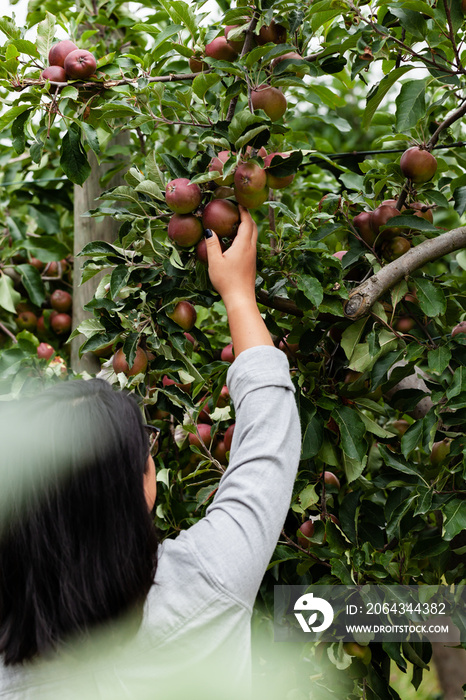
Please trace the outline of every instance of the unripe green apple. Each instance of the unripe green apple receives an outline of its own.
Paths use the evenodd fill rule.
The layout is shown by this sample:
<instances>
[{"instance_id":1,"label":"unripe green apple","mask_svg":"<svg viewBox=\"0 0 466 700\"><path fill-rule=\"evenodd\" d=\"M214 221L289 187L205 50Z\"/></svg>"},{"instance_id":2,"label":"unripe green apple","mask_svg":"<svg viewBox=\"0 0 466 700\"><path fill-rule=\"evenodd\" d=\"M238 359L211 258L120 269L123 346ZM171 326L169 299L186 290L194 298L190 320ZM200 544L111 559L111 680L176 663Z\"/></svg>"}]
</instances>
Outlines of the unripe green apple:
<instances>
[{"instance_id":1,"label":"unripe green apple","mask_svg":"<svg viewBox=\"0 0 466 700\"><path fill-rule=\"evenodd\" d=\"M366 665L370 664L372 656L371 649L367 646L362 646L355 642L348 642L343 644L344 651L349 655L360 659Z\"/></svg>"},{"instance_id":2,"label":"unripe green apple","mask_svg":"<svg viewBox=\"0 0 466 700\"><path fill-rule=\"evenodd\" d=\"M390 262L396 260L407 252L411 247L411 242L402 236L395 236L392 238L383 242L382 247L382 256L385 260Z\"/></svg>"}]
</instances>

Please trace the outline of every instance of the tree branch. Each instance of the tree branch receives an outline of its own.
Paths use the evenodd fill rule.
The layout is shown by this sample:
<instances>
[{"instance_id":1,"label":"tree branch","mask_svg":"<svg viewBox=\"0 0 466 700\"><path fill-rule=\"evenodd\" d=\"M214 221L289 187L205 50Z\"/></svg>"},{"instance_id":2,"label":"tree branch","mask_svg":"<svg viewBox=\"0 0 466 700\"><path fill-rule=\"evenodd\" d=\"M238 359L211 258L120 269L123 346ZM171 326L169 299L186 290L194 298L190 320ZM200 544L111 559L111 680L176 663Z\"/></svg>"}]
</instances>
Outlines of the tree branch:
<instances>
[{"instance_id":1,"label":"tree branch","mask_svg":"<svg viewBox=\"0 0 466 700\"><path fill-rule=\"evenodd\" d=\"M256 298L259 303L266 307L271 308L299 317L303 317L304 312L296 306L296 305L292 300L277 296L271 297L266 290L256 290Z\"/></svg>"},{"instance_id":2,"label":"tree branch","mask_svg":"<svg viewBox=\"0 0 466 700\"><path fill-rule=\"evenodd\" d=\"M406 253L396 260L383 267L381 270L351 292L349 298L344 307L345 315L352 320L356 320L368 314L371 308L378 298L401 280L427 263L454 251L466 247L466 227L461 227L440 235L436 238L427 240L412 248Z\"/></svg>"},{"instance_id":3,"label":"tree branch","mask_svg":"<svg viewBox=\"0 0 466 700\"><path fill-rule=\"evenodd\" d=\"M254 36L254 31L257 25L260 15L256 10L253 16L245 33L245 39L242 51L240 57L244 56L251 50ZM233 118L239 97L237 94L230 102L226 118L226 122L230 122ZM235 83L240 79L241 78L236 78Z\"/></svg>"},{"instance_id":4,"label":"tree branch","mask_svg":"<svg viewBox=\"0 0 466 700\"><path fill-rule=\"evenodd\" d=\"M466 103L465 101L461 107L460 107L442 122L431 137L426 145L427 146L427 150L431 151L437 142L439 137L440 133L447 128L453 123L460 118L466 114Z\"/></svg>"}]
</instances>

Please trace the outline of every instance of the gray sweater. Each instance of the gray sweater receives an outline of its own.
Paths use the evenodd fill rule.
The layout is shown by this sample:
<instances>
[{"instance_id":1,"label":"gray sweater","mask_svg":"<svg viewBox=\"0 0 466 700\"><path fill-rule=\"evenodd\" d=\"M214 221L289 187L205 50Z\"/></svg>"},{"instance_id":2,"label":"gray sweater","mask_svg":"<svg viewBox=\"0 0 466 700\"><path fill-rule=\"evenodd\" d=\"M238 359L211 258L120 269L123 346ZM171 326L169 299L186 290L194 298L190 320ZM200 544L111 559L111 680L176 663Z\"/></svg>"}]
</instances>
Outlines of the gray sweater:
<instances>
[{"instance_id":1,"label":"gray sweater","mask_svg":"<svg viewBox=\"0 0 466 700\"><path fill-rule=\"evenodd\" d=\"M166 540L160 545L158 567L154 584L147 598L142 623L129 643L111 643L115 638L111 630L102 632L84 648L24 667L0 668L0 697L12 700L79 699L160 698L240 698L247 694L251 668L250 625L253 603L280 534L289 505L300 454L300 425L286 355L275 347L259 346L242 352L228 370L227 383L236 412L236 423L229 465L220 482L218 490L204 518L173 540Z\"/></svg>"}]
</instances>

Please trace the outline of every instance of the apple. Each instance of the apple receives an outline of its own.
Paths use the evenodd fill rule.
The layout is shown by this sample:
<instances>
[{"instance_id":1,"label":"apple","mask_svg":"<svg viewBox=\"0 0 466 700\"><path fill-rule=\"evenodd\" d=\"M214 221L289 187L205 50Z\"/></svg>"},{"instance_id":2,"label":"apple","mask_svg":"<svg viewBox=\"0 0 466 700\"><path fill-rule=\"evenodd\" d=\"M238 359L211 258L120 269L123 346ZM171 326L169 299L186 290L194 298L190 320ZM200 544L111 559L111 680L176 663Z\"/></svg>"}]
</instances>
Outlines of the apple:
<instances>
[{"instance_id":1,"label":"apple","mask_svg":"<svg viewBox=\"0 0 466 700\"><path fill-rule=\"evenodd\" d=\"M226 455L227 451L224 441L220 440L215 447L212 453L213 457L221 464L226 465L228 462Z\"/></svg>"},{"instance_id":2,"label":"apple","mask_svg":"<svg viewBox=\"0 0 466 700\"><path fill-rule=\"evenodd\" d=\"M434 442L429 459L432 466L437 467L441 465L445 460L448 456L450 452L451 439L445 437L442 441Z\"/></svg>"},{"instance_id":3,"label":"apple","mask_svg":"<svg viewBox=\"0 0 466 700\"><path fill-rule=\"evenodd\" d=\"M38 358L43 359L49 360L55 352L54 348L49 344L44 342L42 342L38 345L37 350L37 354Z\"/></svg>"},{"instance_id":4,"label":"apple","mask_svg":"<svg viewBox=\"0 0 466 700\"><path fill-rule=\"evenodd\" d=\"M205 71L209 69L209 65L200 59L193 56L189 58L189 64L191 72L196 73Z\"/></svg>"},{"instance_id":5,"label":"apple","mask_svg":"<svg viewBox=\"0 0 466 700\"><path fill-rule=\"evenodd\" d=\"M362 646L355 642L347 642L343 644L344 651L350 656L358 658L367 666L371 661L372 656L370 648L367 646Z\"/></svg>"},{"instance_id":6,"label":"apple","mask_svg":"<svg viewBox=\"0 0 466 700\"><path fill-rule=\"evenodd\" d=\"M340 488L340 482L337 476L332 472L328 471L324 471L323 473L324 481L327 486L332 486L339 490Z\"/></svg>"},{"instance_id":7,"label":"apple","mask_svg":"<svg viewBox=\"0 0 466 700\"><path fill-rule=\"evenodd\" d=\"M173 385L176 386L185 392L189 392L191 388L191 383L186 383L186 384L178 382L169 378L168 376L164 375L162 379L162 384L164 387Z\"/></svg>"},{"instance_id":8,"label":"apple","mask_svg":"<svg viewBox=\"0 0 466 700\"><path fill-rule=\"evenodd\" d=\"M428 151L417 146L415 146L406 150L401 157L400 162L400 167L403 175L415 183L424 183L431 179L435 174L437 169L437 162L435 157Z\"/></svg>"},{"instance_id":9,"label":"apple","mask_svg":"<svg viewBox=\"0 0 466 700\"><path fill-rule=\"evenodd\" d=\"M292 174L285 176L277 176L273 174L273 167L270 167L273 157L277 155L281 156L283 158L288 158L290 154L275 152L268 155L264 158L264 166L266 174L267 180L267 186L273 189L282 189L290 185L296 175Z\"/></svg>"},{"instance_id":10,"label":"apple","mask_svg":"<svg viewBox=\"0 0 466 700\"><path fill-rule=\"evenodd\" d=\"M251 101L254 110L262 109L271 120L272 121L277 121L285 114L287 107L287 102L286 98L280 89L270 86L266 84L262 84L251 91Z\"/></svg>"},{"instance_id":11,"label":"apple","mask_svg":"<svg viewBox=\"0 0 466 700\"><path fill-rule=\"evenodd\" d=\"M240 216L238 208L234 203L228 200L212 200L205 207L202 217L202 223L204 228L211 228L220 238L224 237L233 238L236 234L240 221Z\"/></svg>"},{"instance_id":12,"label":"apple","mask_svg":"<svg viewBox=\"0 0 466 700\"><path fill-rule=\"evenodd\" d=\"M195 308L190 302L185 300L178 302L169 317L186 331L190 331L194 326L196 321L197 315Z\"/></svg>"},{"instance_id":13,"label":"apple","mask_svg":"<svg viewBox=\"0 0 466 700\"><path fill-rule=\"evenodd\" d=\"M379 230L381 226L385 226L393 217L400 215L400 211L394 207L387 205L381 205L372 212L371 219L371 226L376 236L379 234ZM383 232L383 238L386 238L390 236L398 235L401 231L400 229L393 225L392 225Z\"/></svg>"},{"instance_id":14,"label":"apple","mask_svg":"<svg viewBox=\"0 0 466 700\"><path fill-rule=\"evenodd\" d=\"M202 448L201 438L207 447L209 447L211 440L211 426L207 424L203 423L198 423L196 426L196 434L190 433L188 437L190 445L198 446L198 448Z\"/></svg>"},{"instance_id":15,"label":"apple","mask_svg":"<svg viewBox=\"0 0 466 700\"><path fill-rule=\"evenodd\" d=\"M67 292L65 290L57 289L52 294L50 298L50 303L52 308L60 312L65 312L69 311L72 305L72 296Z\"/></svg>"},{"instance_id":16,"label":"apple","mask_svg":"<svg viewBox=\"0 0 466 700\"><path fill-rule=\"evenodd\" d=\"M240 25L227 25L224 30L224 35L227 40L228 45L238 54L240 54L243 48L245 39L244 34L242 38L228 39L228 34L229 36L230 31L235 29Z\"/></svg>"},{"instance_id":17,"label":"apple","mask_svg":"<svg viewBox=\"0 0 466 700\"><path fill-rule=\"evenodd\" d=\"M65 258L59 261L60 262L53 261L47 264L44 270L45 276L50 277L61 277L68 267L68 264Z\"/></svg>"},{"instance_id":18,"label":"apple","mask_svg":"<svg viewBox=\"0 0 466 700\"><path fill-rule=\"evenodd\" d=\"M190 214L174 214L171 218L168 225L168 237L180 247L190 247L198 243L201 239L203 235L203 228L200 219Z\"/></svg>"},{"instance_id":19,"label":"apple","mask_svg":"<svg viewBox=\"0 0 466 700\"><path fill-rule=\"evenodd\" d=\"M409 422L404 419L399 419L395 421L389 427L396 431L400 437L408 430L410 426Z\"/></svg>"},{"instance_id":20,"label":"apple","mask_svg":"<svg viewBox=\"0 0 466 700\"><path fill-rule=\"evenodd\" d=\"M265 189L260 190L253 194L247 195L235 189L235 197L238 204L245 207L247 209L254 209L261 206L267 200L269 196L269 192L268 188L263 188Z\"/></svg>"},{"instance_id":21,"label":"apple","mask_svg":"<svg viewBox=\"0 0 466 700\"><path fill-rule=\"evenodd\" d=\"M221 354L221 360L226 362L233 363L233 362L235 358L233 345L234 344L230 343L222 349Z\"/></svg>"},{"instance_id":22,"label":"apple","mask_svg":"<svg viewBox=\"0 0 466 700\"><path fill-rule=\"evenodd\" d=\"M295 52L289 52L279 56L272 61L271 65L272 69L273 69L282 62L286 60L296 60L301 62L301 66L297 66L296 64L290 64L287 70L291 70L296 73L297 76L303 78L306 73L306 70L302 68L304 61L303 57L299 53Z\"/></svg>"},{"instance_id":23,"label":"apple","mask_svg":"<svg viewBox=\"0 0 466 700\"><path fill-rule=\"evenodd\" d=\"M348 251L346 250L341 250L343 251L338 251L332 254L332 255L341 261Z\"/></svg>"},{"instance_id":24,"label":"apple","mask_svg":"<svg viewBox=\"0 0 466 700\"><path fill-rule=\"evenodd\" d=\"M67 56L72 52L79 49L74 43L69 40L64 40L58 42L52 46L49 52L48 56L49 66L58 66L64 68L64 62Z\"/></svg>"},{"instance_id":25,"label":"apple","mask_svg":"<svg viewBox=\"0 0 466 700\"><path fill-rule=\"evenodd\" d=\"M58 313L52 317L50 317L50 324L54 332L58 335L62 335L70 332L72 324L72 319L70 315L66 313Z\"/></svg>"},{"instance_id":26,"label":"apple","mask_svg":"<svg viewBox=\"0 0 466 700\"><path fill-rule=\"evenodd\" d=\"M241 163L237 168L234 175L235 194L243 194L247 196L254 195L261 191L266 187L267 177L264 169L263 169L257 164L250 161Z\"/></svg>"},{"instance_id":27,"label":"apple","mask_svg":"<svg viewBox=\"0 0 466 700\"><path fill-rule=\"evenodd\" d=\"M234 188L226 186L219 186L214 190L213 195L213 199L224 199L233 198L235 193L234 192ZM233 173L232 176L233 179Z\"/></svg>"},{"instance_id":28,"label":"apple","mask_svg":"<svg viewBox=\"0 0 466 700\"><path fill-rule=\"evenodd\" d=\"M433 224L433 213L432 208L420 202L414 202L409 205L409 209L410 208L415 210L415 215L424 219Z\"/></svg>"},{"instance_id":29,"label":"apple","mask_svg":"<svg viewBox=\"0 0 466 700\"><path fill-rule=\"evenodd\" d=\"M227 150L219 151L219 154L212 159L210 163L208 168L209 172L214 172L216 171L222 174L223 172L223 166L226 161L230 158L231 152ZM233 173L231 173L223 179L223 177L219 177L213 180L216 184L223 186L230 185L233 181Z\"/></svg>"},{"instance_id":30,"label":"apple","mask_svg":"<svg viewBox=\"0 0 466 700\"><path fill-rule=\"evenodd\" d=\"M278 348L282 351L287 355L288 359L292 361L296 359L296 354L299 350L299 343L291 343L287 342L288 334L284 339L280 340Z\"/></svg>"},{"instance_id":31,"label":"apple","mask_svg":"<svg viewBox=\"0 0 466 700\"><path fill-rule=\"evenodd\" d=\"M225 446L227 451L230 451L235 428L235 423L232 423L227 429L224 435L224 440Z\"/></svg>"},{"instance_id":32,"label":"apple","mask_svg":"<svg viewBox=\"0 0 466 700\"><path fill-rule=\"evenodd\" d=\"M458 324L452 329L451 336L452 338L459 334L461 334L466 333L466 321L463 321Z\"/></svg>"},{"instance_id":33,"label":"apple","mask_svg":"<svg viewBox=\"0 0 466 700\"><path fill-rule=\"evenodd\" d=\"M67 82L67 75L65 69L60 66L55 65L51 65L43 71L42 70L41 76L43 79L48 80L54 82Z\"/></svg>"},{"instance_id":34,"label":"apple","mask_svg":"<svg viewBox=\"0 0 466 700\"><path fill-rule=\"evenodd\" d=\"M353 224L358 231L361 237L368 245L373 246L375 239L375 235L374 231L372 227L372 211L364 211L359 214L353 218Z\"/></svg>"},{"instance_id":35,"label":"apple","mask_svg":"<svg viewBox=\"0 0 466 700\"><path fill-rule=\"evenodd\" d=\"M185 214L190 213L197 209L201 202L202 198L202 192L197 184L192 184L190 180L186 178L178 178L169 182L166 187L165 199L168 206L172 211L178 214Z\"/></svg>"},{"instance_id":36,"label":"apple","mask_svg":"<svg viewBox=\"0 0 466 700\"><path fill-rule=\"evenodd\" d=\"M197 245L195 252L197 260L203 264L208 265L208 257L206 243L205 239L201 239ZM226 246L221 239L220 244L223 253L226 249Z\"/></svg>"},{"instance_id":37,"label":"apple","mask_svg":"<svg viewBox=\"0 0 466 700\"><path fill-rule=\"evenodd\" d=\"M267 155L267 150L264 148L266 147L262 147L257 150L256 156L257 156L264 159ZM252 157L252 153L253 149L249 144L246 148L246 152L248 156Z\"/></svg>"},{"instance_id":38,"label":"apple","mask_svg":"<svg viewBox=\"0 0 466 700\"><path fill-rule=\"evenodd\" d=\"M382 246L382 254L383 258L387 261L393 261L397 259L407 252L411 247L411 242L402 236L396 236L388 240L385 240Z\"/></svg>"},{"instance_id":39,"label":"apple","mask_svg":"<svg viewBox=\"0 0 466 700\"><path fill-rule=\"evenodd\" d=\"M413 318L409 317L410 316L406 316L398 319L394 325L394 329L400 333L407 333L414 328L416 324Z\"/></svg>"},{"instance_id":40,"label":"apple","mask_svg":"<svg viewBox=\"0 0 466 700\"><path fill-rule=\"evenodd\" d=\"M270 24L262 26L256 38L257 44L261 46L267 43L281 44L286 43L287 33L286 28L282 25L276 23L273 19Z\"/></svg>"},{"instance_id":41,"label":"apple","mask_svg":"<svg viewBox=\"0 0 466 700\"><path fill-rule=\"evenodd\" d=\"M145 373L147 368L148 360L146 352L139 346L136 351L135 358L133 364L129 366L122 348L116 351L113 357L112 363L113 369L116 374L121 373L125 374L127 377L134 376L141 373Z\"/></svg>"},{"instance_id":42,"label":"apple","mask_svg":"<svg viewBox=\"0 0 466 700\"><path fill-rule=\"evenodd\" d=\"M223 385L218 399L216 405L217 407L222 408L226 407L229 403L230 399L230 396L229 391L227 385Z\"/></svg>"},{"instance_id":43,"label":"apple","mask_svg":"<svg viewBox=\"0 0 466 700\"><path fill-rule=\"evenodd\" d=\"M306 549L310 548L311 544L306 537L313 537L315 529L314 522L310 520L306 520L299 528L298 532L302 533L303 536L298 536L298 543L302 548Z\"/></svg>"},{"instance_id":44,"label":"apple","mask_svg":"<svg viewBox=\"0 0 466 700\"><path fill-rule=\"evenodd\" d=\"M64 61L64 68L68 77L79 80L83 80L94 74L96 69L96 60L92 53L86 50L77 49L68 53Z\"/></svg>"},{"instance_id":45,"label":"apple","mask_svg":"<svg viewBox=\"0 0 466 700\"><path fill-rule=\"evenodd\" d=\"M44 271L45 263L37 258L31 256L29 263L30 264L36 268L39 272L40 272Z\"/></svg>"},{"instance_id":46,"label":"apple","mask_svg":"<svg viewBox=\"0 0 466 700\"><path fill-rule=\"evenodd\" d=\"M232 62L238 57L238 53L227 40L225 36L221 36L216 38L205 46L205 55L214 59Z\"/></svg>"},{"instance_id":47,"label":"apple","mask_svg":"<svg viewBox=\"0 0 466 700\"><path fill-rule=\"evenodd\" d=\"M19 331L26 330L31 332L35 330L37 325L37 316L31 311L21 311L15 319L15 322L17 326Z\"/></svg>"},{"instance_id":48,"label":"apple","mask_svg":"<svg viewBox=\"0 0 466 700\"><path fill-rule=\"evenodd\" d=\"M36 331L36 335L40 338L46 337L48 335L48 331L45 324L45 319L43 315L38 318L37 323Z\"/></svg>"}]
</instances>

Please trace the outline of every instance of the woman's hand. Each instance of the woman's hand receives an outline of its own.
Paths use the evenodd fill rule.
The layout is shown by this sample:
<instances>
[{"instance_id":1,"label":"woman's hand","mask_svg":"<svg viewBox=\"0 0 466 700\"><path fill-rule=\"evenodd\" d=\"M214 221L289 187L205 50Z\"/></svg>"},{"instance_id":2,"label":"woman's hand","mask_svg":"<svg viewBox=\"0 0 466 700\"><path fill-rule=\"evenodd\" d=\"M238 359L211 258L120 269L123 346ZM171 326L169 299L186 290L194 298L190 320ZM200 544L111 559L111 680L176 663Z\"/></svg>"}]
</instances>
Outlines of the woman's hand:
<instances>
[{"instance_id":1,"label":"woman's hand","mask_svg":"<svg viewBox=\"0 0 466 700\"><path fill-rule=\"evenodd\" d=\"M240 206L241 223L236 236L230 248L223 253L217 236L213 231L211 237L206 239L208 262L208 271L212 284L222 297L227 311L228 319L235 356L249 348L261 345L273 345L271 337L257 307L255 295L257 227L248 210Z\"/></svg>"},{"instance_id":2,"label":"woman's hand","mask_svg":"<svg viewBox=\"0 0 466 700\"><path fill-rule=\"evenodd\" d=\"M255 292L256 262L257 227L248 210L239 205L241 220L237 234L230 248L223 253L218 238L214 231L210 238L206 238L209 276L213 286L220 294L226 306L234 300L255 300Z\"/></svg>"}]
</instances>

